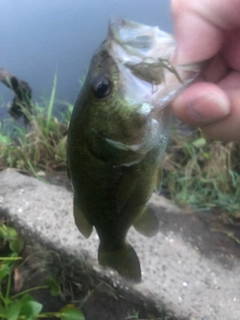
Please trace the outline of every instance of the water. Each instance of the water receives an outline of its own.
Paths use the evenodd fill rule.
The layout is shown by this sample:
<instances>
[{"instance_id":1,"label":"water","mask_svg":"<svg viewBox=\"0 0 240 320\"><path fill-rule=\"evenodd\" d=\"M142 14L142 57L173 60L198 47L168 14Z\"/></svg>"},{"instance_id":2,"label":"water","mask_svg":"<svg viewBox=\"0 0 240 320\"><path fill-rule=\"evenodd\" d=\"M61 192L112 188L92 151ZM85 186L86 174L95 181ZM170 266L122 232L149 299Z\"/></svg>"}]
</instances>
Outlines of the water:
<instances>
[{"instance_id":1,"label":"water","mask_svg":"<svg viewBox=\"0 0 240 320\"><path fill-rule=\"evenodd\" d=\"M1 41L0 60L0 65L20 78L28 82L33 90L33 98L38 100L42 96L48 97L51 91L54 73L57 72L58 77L57 98L74 103L79 90L79 81L86 71L93 53L106 36L108 20L112 17L119 16L150 25L156 25L168 32L173 32L170 10L170 0L53 0L0 0L0 37ZM0 106L11 100L13 94L0 83L0 93L4 98L5 103L0 98ZM0 111L0 117L6 117L8 108L2 107Z\"/></svg>"}]
</instances>

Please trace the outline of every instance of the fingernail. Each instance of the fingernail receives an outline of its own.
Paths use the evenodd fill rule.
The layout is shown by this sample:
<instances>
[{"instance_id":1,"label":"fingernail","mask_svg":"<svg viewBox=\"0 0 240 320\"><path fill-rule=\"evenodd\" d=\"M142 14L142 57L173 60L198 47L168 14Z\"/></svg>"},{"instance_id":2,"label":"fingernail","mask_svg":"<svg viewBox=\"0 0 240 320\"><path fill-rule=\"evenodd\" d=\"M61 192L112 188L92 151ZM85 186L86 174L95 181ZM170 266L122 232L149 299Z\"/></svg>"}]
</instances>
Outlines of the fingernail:
<instances>
[{"instance_id":1,"label":"fingernail","mask_svg":"<svg viewBox=\"0 0 240 320\"><path fill-rule=\"evenodd\" d=\"M209 93L200 97L192 104L187 108L187 111L190 118L197 123L202 124L206 124L220 120L224 118L229 114L230 110L230 105L228 100L223 97L220 97L214 93Z\"/></svg>"}]
</instances>

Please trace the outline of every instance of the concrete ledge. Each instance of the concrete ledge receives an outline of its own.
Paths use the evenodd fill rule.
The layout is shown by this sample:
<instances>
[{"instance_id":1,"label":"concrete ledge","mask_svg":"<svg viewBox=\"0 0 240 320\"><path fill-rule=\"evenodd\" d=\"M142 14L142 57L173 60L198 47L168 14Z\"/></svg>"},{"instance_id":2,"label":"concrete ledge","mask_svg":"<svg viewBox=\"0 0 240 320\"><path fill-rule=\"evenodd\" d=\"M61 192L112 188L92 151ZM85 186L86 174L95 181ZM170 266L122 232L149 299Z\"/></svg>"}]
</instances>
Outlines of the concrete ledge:
<instances>
[{"instance_id":1,"label":"concrete ledge","mask_svg":"<svg viewBox=\"0 0 240 320\"><path fill-rule=\"evenodd\" d=\"M190 319L215 320L240 320L240 314L239 300L240 296L240 273L239 260L233 255L218 252L214 249L207 255L202 252L201 247L204 240L202 231L204 227L200 220L174 206L168 201L155 195L151 200L155 208L161 223L161 229L157 236L151 239L141 236L132 228L129 233L129 240L133 245L140 259L143 273L143 282L133 288L147 296L152 295L156 303L163 303L179 317L186 317ZM68 253L78 255L87 253L89 263L97 270L103 272L97 262L98 237L94 232L87 241L80 235L74 224L72 213L72 193L61 187L44 183L34 178L19 174L13 170L8 169L0 173L0 207L8 212L10 219L20 225L23 233L30 229L34 234L58 249L62 249ZM191 221L189 228L195 232L188 236L184 227ZM110 277L117 278L112 271L107 270L106 274Z\"/></svg>"}]
</instances>

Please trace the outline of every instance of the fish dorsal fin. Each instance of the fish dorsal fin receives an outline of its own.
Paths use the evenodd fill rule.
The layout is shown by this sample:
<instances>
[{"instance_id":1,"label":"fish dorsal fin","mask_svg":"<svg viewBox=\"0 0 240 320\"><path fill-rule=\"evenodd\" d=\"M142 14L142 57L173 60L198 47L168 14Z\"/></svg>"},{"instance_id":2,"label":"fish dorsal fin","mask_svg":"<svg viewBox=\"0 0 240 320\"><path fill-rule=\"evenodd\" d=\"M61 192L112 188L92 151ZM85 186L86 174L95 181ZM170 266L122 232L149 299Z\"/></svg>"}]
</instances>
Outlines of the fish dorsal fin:
<instances>
[{"instance_id":1,"label":"fish dorsal fin","mask_svg":"<svg viewBox=\"0 0 240 320\"><path fill-rule=\"evenodd\" d=\"M158 233L159 229L159 221L155 214L153 210L150 206L146 206L145 210L143 211L139 217L135 220L133 225L136 230L143 235L147 237L152 237L156 235Z\"/></svg>"},{"instance_id":2,"label":"fish dorsal fin","mask_svg":"<svg viewBox=\"0 0 240 320\"><path fill-rule=\"evenodd\" d=\"M77 203L76 199L74 197L74 206L73 210L74 214L75 223L78 229L85 238L87 238L91 235L93 228L93 227L87 220L81 210L78 204Z\"/></svg>"}]
</instances>

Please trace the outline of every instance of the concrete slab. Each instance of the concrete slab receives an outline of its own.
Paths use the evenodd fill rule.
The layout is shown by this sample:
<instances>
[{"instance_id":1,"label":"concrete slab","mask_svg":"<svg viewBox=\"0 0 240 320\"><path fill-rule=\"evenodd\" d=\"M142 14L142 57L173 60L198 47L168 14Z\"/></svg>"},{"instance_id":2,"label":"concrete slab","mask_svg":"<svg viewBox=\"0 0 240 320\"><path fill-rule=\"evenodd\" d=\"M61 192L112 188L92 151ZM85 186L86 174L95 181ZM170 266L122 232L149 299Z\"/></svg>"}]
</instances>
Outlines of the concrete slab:
<instances>
[{"instance_id":1,"label":"concrete slab","mask_svg":"<svg viewBox=\"0 0 240 320\"><path fill-rule=\"evenodd\" d=\"M230 240L222 237L219 232L210 232L208 223L197 216L183 211L177 208L164 198L154 195L151 200L155 208L160 221L160 232L152 239L146 238L131 229L129 233L129 240L133 245L140 259L143 273L143 282L133 288L148 296L153 296L156 303L163 303L179 317L187 317L191 320L240 320L239 302L240 298L240 280L239 247ZM98 238L95 232L87 241L80 235L74 224L72 213L72 193L61 187L44 183L34 178L17 173L13 170L8 169L0 173L0 207L8 212L10 219L20 225L23 233L28 231L58 248L64 249L68 253L79 255L87 251L89 257L89 261L95 269L102 270L97 263L97 256ZM113 276L113 271L106 271L109 276Z\"/></svg>"}]
</instances>

